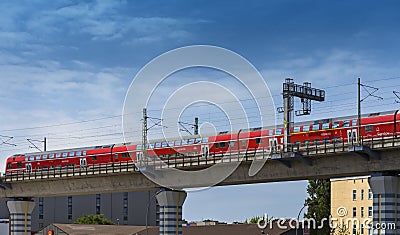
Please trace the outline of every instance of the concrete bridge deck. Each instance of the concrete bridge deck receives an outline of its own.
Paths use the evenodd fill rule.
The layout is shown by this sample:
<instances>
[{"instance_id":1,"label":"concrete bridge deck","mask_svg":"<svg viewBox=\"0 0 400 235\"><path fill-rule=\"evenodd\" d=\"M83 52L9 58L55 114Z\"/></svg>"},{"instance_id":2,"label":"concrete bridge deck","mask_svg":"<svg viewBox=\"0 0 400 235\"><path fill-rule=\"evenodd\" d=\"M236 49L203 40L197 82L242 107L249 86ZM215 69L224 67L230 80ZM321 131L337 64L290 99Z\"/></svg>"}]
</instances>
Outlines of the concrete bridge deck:
<instances>
[{"instance_id":1,"label":"concrete bridge deck","mask_svg":"<svg viewBox=\"0 0 400 235\"><path fill-rule=\"evenodd\" d=\"M174 167L189 170L206 168L216 163L215 167L222 169L237 164L237 161L242 160L240 164L233 173L216 185L230 185L245 184L313 179L320 178L333 178L368 175L378 172L400 172L400 138L391 137L377 139L363 142L363 147L350 144L337 144L323 145L316 148L302 148L294 149L294 153L289 155L276 153L272 154L264 150L238 154L232 154L228 157L213 156L207 159L195 158L172 162L166 167ZM0 188L0 198L23 197L43 197L92 194L151 190L161 187L150 180L137 169L132 162L113 166L108 165L91 167L84 169L54 170L45 172L25 173L2 176L2 188ZM261 170L254 176L249 175L250 165L254 159L259 160L267 160ZM158 171L163 172L168 171L156 162L148 161L147 166L159 167ZM206 185L193 183L179 186L183 188L201 187Z\"/></svg>"}]
</instances>

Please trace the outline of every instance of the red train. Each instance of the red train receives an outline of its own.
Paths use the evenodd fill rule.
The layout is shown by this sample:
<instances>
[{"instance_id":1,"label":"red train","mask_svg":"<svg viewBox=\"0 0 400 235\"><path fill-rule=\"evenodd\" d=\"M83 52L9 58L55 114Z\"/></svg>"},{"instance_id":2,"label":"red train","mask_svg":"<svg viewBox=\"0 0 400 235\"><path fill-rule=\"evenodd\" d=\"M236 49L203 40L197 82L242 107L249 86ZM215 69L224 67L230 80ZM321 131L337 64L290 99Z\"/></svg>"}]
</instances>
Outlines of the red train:
<instances>
[{"instance_id":1,"label":"red train","mask_svg":"<svg viewBox=\"0 0 400 235\"><path fill-rule=\"evenodd\" d=\"M154 160L156 156L165 161L187 157L206 158L210 156L231 153L235 154L251 150L260 149L270 152L281 151L283 142L283 127L276 128L255 128L233 132L222 132L215 136L202 137L198 136L190 136L180 139L167 141L163 140L155 140L148 143L146 154L147 160ZM377 113L362 117L359 136L357 125L357 118L353 116L340 118L319 120L311 122L298 123L291 130L291 142L294 148L310 147L340 143L356 143L360 136L365 140L373 138L390 137L398 133L400 129L399 123L400 115L396 112ZM6 173L43 171L56 169L71 168L84 168L104 164L117 164L142 159L143 153L141 144L117 144L43 152L22 154L17 154L7 159L6 166Z\"/></svg>"}]
</instances>

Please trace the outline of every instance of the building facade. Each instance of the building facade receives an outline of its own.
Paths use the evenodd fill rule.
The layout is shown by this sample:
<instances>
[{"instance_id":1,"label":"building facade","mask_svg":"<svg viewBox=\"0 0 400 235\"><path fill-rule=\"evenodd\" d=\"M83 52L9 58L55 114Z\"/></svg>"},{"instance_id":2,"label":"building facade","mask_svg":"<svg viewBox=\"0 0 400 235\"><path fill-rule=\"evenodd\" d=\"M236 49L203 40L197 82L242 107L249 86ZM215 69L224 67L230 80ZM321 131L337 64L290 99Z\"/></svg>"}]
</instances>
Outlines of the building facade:
<instances>
[{"instance_id":1,"label":"building facade","mask_svg":"<svg viewBox=\"0 0 400 235\"><path fill-rule=\"evenodd\" d=\"M43 198L33 198L36 204L32 214L32 231L38 231L52 223L62 223L69 224L74 222L78 218L90 214L102 214L107 218L111 220L117 225L146 225L146 214L148 225L157 225L157 206L153 191L147 192L131 192L107 194L101 194L78 196L57 197ZM0 218L4 219L9 217L8 209L6 205L6 200L0 201Z\"/></svg>"},{"instance_id":2,"label":"building facade","mask_svg":"<svg viewBox=\"0 0 400 235\"><path fill-rule=\"evenodd\" d=\"M331 214L333 223L336 228L336 231L346 231L350 234L368 235L372 235L373 230L368 227L372 226L373 218L373 194L368 182L368 177L356 177L358 178L335 179L331 181Z\"/></svg>"}]
</instances>

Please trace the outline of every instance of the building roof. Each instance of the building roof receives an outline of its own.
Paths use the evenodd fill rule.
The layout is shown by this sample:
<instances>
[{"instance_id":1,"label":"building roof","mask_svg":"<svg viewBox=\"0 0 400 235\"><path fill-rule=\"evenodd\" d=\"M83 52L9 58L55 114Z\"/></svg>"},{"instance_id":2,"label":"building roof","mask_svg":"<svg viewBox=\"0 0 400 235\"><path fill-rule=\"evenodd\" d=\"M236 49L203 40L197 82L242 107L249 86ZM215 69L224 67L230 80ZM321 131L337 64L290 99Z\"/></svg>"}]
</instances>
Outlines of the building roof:
<instances>
[{"instance_id":1,"label":"building roof","mask_svg":"<svg viewBox=\"0 0 400 235\"><path fill-rule=\"evenodd\" d=\"M159 226L149 226L148 232L146 233L146 226L106 225L93 225L71 224L52 224L41 231L37 234L45 234L49 227L55 227L68 235L159 235ZM223 234L236 235L261 235L261 229L255 224L218 224L220 225L202 226L193 226L183 227L183 235L219 235ZM285 233L291 229L281 229L274 225L272 229L267 227L264 232L269 235L278 235L287 234Z\"/></svg>"},{"instance_id":2,"label":"building roof","mask_svg":"<svg viewBox=\"0 0 400 235\"><path fill-rule=\"evenodd\" d=\"M144 226L130 226L104 225L95 225L73 224L52 224L56 227L63 231L69 235L137 235L141 234L145 235L145 233L146 227ZM148 227L157 231L158 231L158 227ZM151 233L148 234L151 235Z\"/></svg>"}]
</instances>

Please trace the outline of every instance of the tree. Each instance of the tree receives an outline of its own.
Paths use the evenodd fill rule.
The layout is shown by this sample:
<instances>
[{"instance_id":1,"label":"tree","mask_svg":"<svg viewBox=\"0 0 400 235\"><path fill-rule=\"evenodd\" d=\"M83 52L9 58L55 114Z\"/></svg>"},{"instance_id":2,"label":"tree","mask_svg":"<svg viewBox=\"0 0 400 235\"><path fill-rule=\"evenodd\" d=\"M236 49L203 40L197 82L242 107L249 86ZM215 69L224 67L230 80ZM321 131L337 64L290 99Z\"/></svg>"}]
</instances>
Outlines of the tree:
<instances>
[{"instance_id":1,"label":"tree","mask_svg":"<svg viewBox=\"0 0 400 235\"><path fill-rule=\"evenodd\" d=\"M108 225L114 225L114 223L110 220L106 218L103 214L98 214L96 215L84 215L84 216L77 219L74 223L75 224L91 224Z\"/></svg>"},{"instance_id":2,"label":"tree","mask_svg":"<svg viewBox=\"0 0 400 235\"><path fill-rule=\"evenodd\" d=\"M343 225L339 225L335 230L335 233L333 234L338 235L350 235L350 231L349 230L345 224L341 224Z\"/></svg>"},{"instance_id":3,"label":"tree","mask_svg":"<svg viewBox=\"0 0 400 235\"><path fill-rule=\"evenodd\" d=\"M330 234L331 230L329 223L330 209L331 206L330 199L331 192L330 181L329 179L318 179L316 180L310 180L307 189L308 197L305 201L305 203L308 207L307 213L305 215L306 218L315 220L316 224L315 228L311 224L310 231L310 235ZM322 222L323 227L319 228L321 225Z\"/></svg>"},{"instance_id":4,"label":"tree","mask_svg":"<svg viewBox=\"0 0 400 235\"><path fill-rule=\"evenodd\" d=\"M250 219L251 220L246 219L243 223L244 224L256 224L261 220L263 220L264 224L265 222L267 223L271 222L273 219L273 217L269 217L268 215L263 215L265 216L255 216Z\"/></svg>"}]
</instances>

